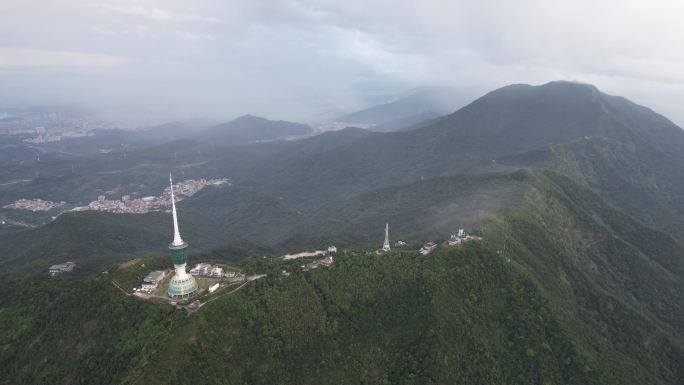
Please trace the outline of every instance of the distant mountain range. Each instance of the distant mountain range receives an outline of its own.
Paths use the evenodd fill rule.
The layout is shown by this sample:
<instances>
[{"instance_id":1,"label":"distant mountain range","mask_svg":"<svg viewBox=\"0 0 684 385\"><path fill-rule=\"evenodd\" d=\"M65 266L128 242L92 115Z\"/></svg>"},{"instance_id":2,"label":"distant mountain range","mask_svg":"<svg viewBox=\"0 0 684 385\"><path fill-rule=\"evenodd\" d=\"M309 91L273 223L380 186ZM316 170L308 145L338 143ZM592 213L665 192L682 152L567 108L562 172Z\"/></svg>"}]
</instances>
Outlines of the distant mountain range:
<instances>
[{"instance_id":1,"label":"distant mountain range","mask_svg":"<svg viewBox=\"0 0 684 385\"><path fill-rule=\"evenodd\" d=\"M462 89L446 87L425 87L413 91L407 95L399 97L394 100L367 108L338 117L336 120L350 125L359 124L370 127L373 131L387 132L408 129L421 122L452 113L472 100L472 94Z\"/></svg>"},{"instance_id":2,"label":"distant mountain range","mask_svg":"<svg viewBox=\"0 0 684 385\"><path fill-rule=\"evenodd\" d=\"M130 153L125 161L120 155L95 156L84 164L75 163L73 176L70 167L74 160L42 165L37 169L43 177L27 184L1 186L0 190L9 201L30 194L47 199L73 201L85 190L109 189L124 182L132 189L139 184L163 185L165 176L155 169L181 167L185 176L230 177L239 188L266 192L292 211L313 212L340 201L385 188L419 182L436 177L481 173L550 169L570 177L600 194L602 198L651 225L683 239L684 207L676 198L684 192L684 181L672 177L684 162L684 137L680 128L658 114L618 97L606 95L589 85L565 82L555 82L540 86L514 85L493 91L458 111L414 130L385 134L349 129L325 134L298 141L263 143L235 146L229 152L207 144L190 141L171 143ZM31 167L18 167L2 178L6 180L34 179L36 171ZM216 126L205 132L217 133L225 127L228 132L241 121L264 123L270 127L277 124L253 117L246 117L226 126ZM292 134L309 132L306 126L282 123L291 130L276 132ZM136 165L143 161L156 166L149 170ZM206 194L223 194L222 190L212 190ZM136 173L126 177L128 167ZM57 179L49 179L48 175L63 175ZM285 237L284 227L277 230ZM221 235L230 238L229 232Z\"/></svg>"},{"instance_id":3,"label":"distant mountain range","mask_svg":"<svg viewBox=\"0 0 684 385\"><path fill-rule=\"evenodd\" d=\"M684 191L684 182L671 177L682 163L684 143L680 128L661 116L621 98L606 95L589 85L564 82L555 82L540 86L515 85L493 91L458 111L417 129L389 134L371 133L361 130L345 130L291 142L278 142L237 146L230 151L213 150L208 143L220 143L218 138L205 144L189 141L167 144L129 154L125 161L120 155L96 156L85 165L75 162L76 175L69 176L73 160L40 165L41 175L64 175L59 180L39 179L27 185L0 187L7 200L32 192L46 199L74 201L84 189L110 188L118 184L127 167L133 167L143 159L165 167L193 163L198 165L182 168L186 175L232 178L237 186L272 192L295 210L308 210L382 188L416 182L438 176L546 168L560 172L597 191L603 198L652 225L684 238L677 226L684 217L684 208L674 198ZM285 134L309 133L307 126L269 121L259 118L245 117L224 125L215 126L201 133L207 137L224 132L240 132L239 127L264 124L273 135L242 137L245 142ZM5 179L33 179L36 175L31 167L16 167ZM155 172L140 172L140 177L128 178L136 183L163 183L163 177L151 177ZM106 170L125 170L113 174ZM72 189L67 187L72 180L75 184ZM231 138L228 143L240 142Z\"/></svg>"},{"instance_id":4,"label":"distant mountain range","mask_svg":"<svg viewBox=\"0 0 684 385\"><path fill-rule=\"evenodd\" d=\"M250 115L245 115L228 122L210 127L194 135L193 138L203 142L221 145L236 145L267 141L311 135L314 131L311 127L305 124L282 121L274 121L263 118Z\"/></svg>"},{"instance_id":5,"label":"distant mountain range","mask_svg":"<svg viewBox=\"0 0 684 385\"><path fill-rule=\"evenodd\" d=\"M250 115L245 115L228 122L219 124L212 120L204 119L171 122L138 130L108 129L93 130L93 135L76 138L70 138L62 141L43 144L40 149L45 155L46 159L63 158L72 155L79 155L94 154L101 150L117 152L128 152L163 144L170 141L185 139L191 139L199 142L214 145L237 145L271 141L281 139L301 138L312 134L313 130L309 125L284 121L275 121ZM19 143L19 150L13 150L19 154L36 152L13 137L0 137L0 145ZM28 157L10 154L0 157L0 163L6 157L17 162Z\"/></svg>"}]
</instances>

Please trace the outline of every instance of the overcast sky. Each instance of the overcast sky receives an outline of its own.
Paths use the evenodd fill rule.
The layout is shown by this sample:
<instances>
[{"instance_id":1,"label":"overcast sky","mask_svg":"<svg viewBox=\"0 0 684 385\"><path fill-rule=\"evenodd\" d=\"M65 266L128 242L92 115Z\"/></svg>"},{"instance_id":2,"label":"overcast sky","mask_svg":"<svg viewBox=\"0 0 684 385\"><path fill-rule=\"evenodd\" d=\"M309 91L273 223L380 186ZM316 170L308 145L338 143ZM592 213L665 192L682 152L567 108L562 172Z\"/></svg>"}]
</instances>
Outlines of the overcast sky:
<instances>
[{"instance_id":1,"label":"overcast sky","mask_svg":"<svg viewBox=\"0 0 684 385\"><path fill-rule=\"evenodd\" d=\"M191 0L104 0L0 0L0 105L17 106L40 104L86 104L113 111L130 111L153 117L183 118L197 116L211 116L222 119L250 113L268 117L312 121L353 109L400 91L420 86L449 85L482 93L513 82L537 84L560 79L591 82L605 92L622 95L666 115L679 124L684 124L684 1L577 0L423 1L355 0L325 1Z\"/></svg>"}]
</instances>

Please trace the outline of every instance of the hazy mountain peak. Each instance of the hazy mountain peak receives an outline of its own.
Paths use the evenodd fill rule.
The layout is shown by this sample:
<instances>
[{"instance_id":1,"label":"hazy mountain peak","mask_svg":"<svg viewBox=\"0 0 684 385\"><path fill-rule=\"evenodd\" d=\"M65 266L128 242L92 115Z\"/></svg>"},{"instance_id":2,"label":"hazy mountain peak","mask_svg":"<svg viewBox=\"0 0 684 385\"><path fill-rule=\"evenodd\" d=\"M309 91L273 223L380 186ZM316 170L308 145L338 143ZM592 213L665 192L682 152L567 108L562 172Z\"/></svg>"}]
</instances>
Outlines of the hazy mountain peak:
<instances>
[{"instance_id":1,"label":"hazy mountain peak","mask_svg":"<svg viewBox=\"0 0 684 385\"><path fill-rule=\"evenodd\" d=\"M265 118L250 114L246 114L238 117L230 121L230 123L246 122L251 121L255 121L266 122L271 120Z\"/></svg>"},{"instance_id":2,"label":"hazy mountain peak","mask_svg":"<svg viewBox=\"0 0 684 385\"><path fill-rule=\"evenodd\" d=\"M406 94L398 96L386 102L338 117L338 121L351 124L382 127L381 131L394 131L401 130L418 123L423 120L430 119L453 112L464 105L472 99L470 92L462 89L450 87L421 87L412 90Z\"/></svg>"},{"instance_id":3,"label":"hazy mountain peak","mask_svg":"<svg viewBox=\"0 0 684 385\"><path fill-rule=\"evenodd\" d=\"M211 142L217 144L226 144L231 145L273 140L282 138L295 137L309 135L313 132L312 128L306 124L290 122L280 120L278 121L270 120L265 118L247 114L225 123L219 124L209 128L200 133L198 139L207 142Z\"/></svg>"}]
</instances>

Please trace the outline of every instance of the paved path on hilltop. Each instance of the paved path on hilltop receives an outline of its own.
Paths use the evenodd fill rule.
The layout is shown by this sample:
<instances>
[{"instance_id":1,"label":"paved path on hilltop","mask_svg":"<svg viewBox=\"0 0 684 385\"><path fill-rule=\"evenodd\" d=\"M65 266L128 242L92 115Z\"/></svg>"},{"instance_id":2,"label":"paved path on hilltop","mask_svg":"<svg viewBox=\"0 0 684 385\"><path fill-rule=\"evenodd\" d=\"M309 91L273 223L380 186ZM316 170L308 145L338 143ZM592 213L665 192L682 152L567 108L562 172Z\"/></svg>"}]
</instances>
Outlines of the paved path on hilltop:
<instances>
[{"instance_id":1,"label":"paved path on hilltop","mask_svg":"<svg viewBox=\"0 0 684 385\"><path fill-rule=\"evenodd\" d=\"M119 282L112 278L111 277L110 281L113 285L115 287L121 291L123 293L128 296L131 296L132 294L128 292L125 288L122 287Z\"/></svg>"},{"instance_id":2,"label":"paved path on hilltop","mask_svg":"<svg viewBox=\"0 0 684 385\"><path fill-rule=\"evenodd\" d=\"M205 302L200 304L197 309L198 309L207 304L213 301L226 295L232 294L233 293L239 290L243 287L250 282L267 276L266 274L261 274L263 275L256 275L248 277L246 281L238 287L230 291L231 292L224 293L213 298L212 298Z\"/></svg>"}]
</instances>

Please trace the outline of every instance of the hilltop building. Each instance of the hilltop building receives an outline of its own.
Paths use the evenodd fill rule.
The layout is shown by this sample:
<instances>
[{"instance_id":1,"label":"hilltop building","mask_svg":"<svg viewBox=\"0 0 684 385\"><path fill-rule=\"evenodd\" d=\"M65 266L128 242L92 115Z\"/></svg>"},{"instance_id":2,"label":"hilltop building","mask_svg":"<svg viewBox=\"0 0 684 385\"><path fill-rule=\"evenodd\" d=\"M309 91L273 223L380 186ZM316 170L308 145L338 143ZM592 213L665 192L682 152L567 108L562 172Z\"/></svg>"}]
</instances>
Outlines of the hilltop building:
<instances>
[{"instance_id":1,"label":"hilltop building","mask_svg":"<svg viewBox=\"0 0 684 385\"><path fill-rule=\"evenodd\" d=\"M49 272L51 276L54 276L60 274L71 272L76 265L74 262L66 262L63 264L59 264L53 265L49 267Z\"/></svg>"},{"instance_id":2,"label":"hilltop building","mask_svg":"<svg viewBox=\"0 0 684 385\"><path fill-rule=\"evenodd\" d=\"M327 251L329 255L335 255L337 252L337 248L333 245L332 245L328 247Z\"/></svg>"},{"instance_id":3,"label":"hilltop building","mask_svg":"<svg viewBox=\"0 0 684 385\"><path fill-rule=\"evenodd\" d=\"M301 266L304 270L316 269L317 268L322 266L327 267L331 267L334 263L334 256L331 254L329 254L323 258L317 259L311 262Z\"/></svg>"},{"instance_id":4,"label":"hilltop building","mask_svg":"<svg viewBox=\"0 0 684 385\"><path fill-rule=\"evenodd\" d=\"M437 248L437 244L433 242L427 242L427 243L423 245L423 246L420 250L420 254L425 256L426 255L427 255L435 249Z\"/></svg>"},{"instance_id":5,"label":"hilltop building","mask_svg":"<svg viewBox=\"0 0 684 385\"><path fill-rule=\"evenodd\" d=\"M211 265L207 263L198 263L194 268L190 270L190 274L196 276L207 276L211 275L212 265Z\"/></svg>"},{"instance_id":6,"label":"hilltop building","mask_svg":"<svg viewBox=\"0 0 684 385\"><path fill-rule=\"evenodd\" d=\"M468 237L465 233L464 229L459 229L457 234L452 234L448 240L448 244L451 246L459 245L460 244L468 238Z\"/></svg>"},{"instance_id":7,"label":"hilltop building","mask_svg":"<svg viewBox=\"0 0 684 385\"><path fill-rule=\"evenodd\" d=\"M212 293L218 289L219 287L219 283L215 283L215 284L208 288L208 292L211 293Z\"/></svg>"},{"instance_id":8,"label":"hilltop building","mask_svg":"<svg viewBox=\"0 0 684 385\"><path fill-rule=\"evenodd\" d=\"M386 223L385 233L385 237L382 249L384 253L385 252L390 252L391 250L389 239L388 230L388 223Z\"/></svg>"},{"instance_id":9,"label":"hilltop building","mask_svg":"<svg viewBox=\"0 0 684 385\"><path fill-rule=\"evenodd\" d=\"M166 275L165 271L153 271L148 274L143 280L142 284L141 289L145 291L149 291L156 290L159 286L163 280Z\"/></svg>"},{"instance_id":10,"label":"hilltop building","mask_svg":"<svg viewBox=\"0 0 684 385\"><path fill-rule=\"evenodd\" d=\"M221 278L225 275L224 274L223 268L217 266L213 268L212 267L210 276L214 278Z\"/></svg>"},{"instance_id":11,"label":"hilltop building","mask_svg":"<svg viewBox=\"0 0 684 385\"><path fill-rule=\"evenodd\" d=\"M334 257L333 255L330 255L318 260L319 265L330 266L334 263Z\"/></svg>"},{"instance_id":12,"label":"hilltop building","mask_svg":"<svg viewBox=\"0 0 684 385\"><path fill-rule=\"evenodd\" d=\"M477 236L471 235L465 233L464 229L459 229L457 233L458 234L452 234L448 240L448 245L451 246L456 246L461 244L466 241L472 240L474 241L478 241L482 239L482 238Z\"/></svg>"},{"instance_id":13,"label":"hilltop building","mask_svg":"<svg viewBox=\"0 0 684 385\"><path fill-rule=\"evenodd\" d=\"M187 257L186 251L188 244L182 240L179 231L173 188L173 181L170 173L170 186L174 232L174 237L169 247L173 264L175 269L175 273L171 280L167 293L169 297L179 299L189 298L197 293L198 287L194 277L186 273Z\"/></svg>"},{"instance_id":14,"label":"hilltop building","mask_svg":"<svg viewBox=\"0 0 684 385\"><path fill-rule=\"evenodd\" d=\"M232 278L236 276L236 273L231 271L225 271L224 268L206 263L199 263L193 268L189 271L191 275L196 276L212 278L220 279L227 278Z\"/></svg>"}]
</instances>

